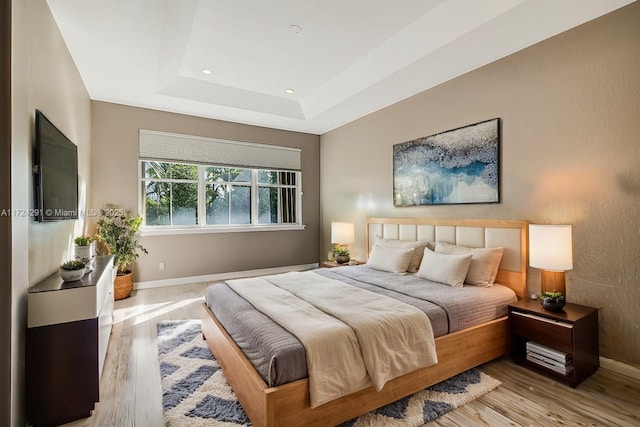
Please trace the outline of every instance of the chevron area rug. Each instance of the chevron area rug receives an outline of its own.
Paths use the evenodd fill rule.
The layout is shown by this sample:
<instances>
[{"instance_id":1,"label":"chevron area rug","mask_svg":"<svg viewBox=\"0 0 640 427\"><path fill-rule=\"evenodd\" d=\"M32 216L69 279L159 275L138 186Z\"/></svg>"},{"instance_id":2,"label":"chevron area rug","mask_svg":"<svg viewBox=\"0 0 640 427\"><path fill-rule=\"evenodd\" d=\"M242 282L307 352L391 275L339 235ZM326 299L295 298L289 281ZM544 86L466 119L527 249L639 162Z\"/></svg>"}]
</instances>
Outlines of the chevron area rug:
<instances>
[{"instance_id":1,"label":"chevron area rug","mask_svg":"<svg viewBox=\"0 0 640 427\"><path fill-rule=\"evenodd\" d=\"M158 346L165 426L173 427L228 426L226 427L251 426L250 422L227 382L219 366L203 338L199 320L164 321L157 325ZM499 386L500 382L476 369L472 369L424 390L342 424L341 427L385 427L389 426L408 427L419 426L477 398Z\"/></svg>"}]
</instances>

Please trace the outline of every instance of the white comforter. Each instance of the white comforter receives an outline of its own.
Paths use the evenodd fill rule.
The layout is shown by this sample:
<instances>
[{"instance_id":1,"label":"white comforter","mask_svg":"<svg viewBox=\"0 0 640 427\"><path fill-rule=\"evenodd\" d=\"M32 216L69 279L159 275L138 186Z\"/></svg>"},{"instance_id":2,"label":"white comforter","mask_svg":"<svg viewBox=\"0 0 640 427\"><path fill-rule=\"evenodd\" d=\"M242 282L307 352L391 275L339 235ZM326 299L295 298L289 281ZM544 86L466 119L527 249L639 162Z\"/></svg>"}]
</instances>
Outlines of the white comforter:
<instances>
[{"instance_id":1,"label":"white comforter","mask_svg":"<svg viewBox=\"0 0 640 427\"><path fill-rule=\"evenodd\" d=\"M434 339L430 321L424 313L411 305L321 276L311 272L296 272L277 275L227 281L228 285L260 311L267 315L299 339L305 347L309 376L310 401L312 408L372 385L380 391L387 381L425 366L437 363Z\"/></svg>"}]
</instances>

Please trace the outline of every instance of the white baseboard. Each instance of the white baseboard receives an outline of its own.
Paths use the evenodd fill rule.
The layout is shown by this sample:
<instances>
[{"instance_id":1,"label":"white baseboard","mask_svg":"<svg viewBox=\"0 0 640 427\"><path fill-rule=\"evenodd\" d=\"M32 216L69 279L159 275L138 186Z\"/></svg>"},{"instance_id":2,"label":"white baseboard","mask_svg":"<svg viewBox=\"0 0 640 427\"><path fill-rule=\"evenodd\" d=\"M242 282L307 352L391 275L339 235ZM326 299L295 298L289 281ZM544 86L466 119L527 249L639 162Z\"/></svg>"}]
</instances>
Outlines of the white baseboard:
<instances>
[{"instance_id":1,"label":"white baseboard","mask_svg":"<svg viewBox=\"0 0 640 427\"><path fill-rule=\"evenodd\" d=\"M600 367L629 377L640 381L640 369L608 358L600 357Z\"/></svg>"},{"instance_id":2,"label":"white baseboard","mask_svg":"<svg viewBox=\"0 0 640 427\"><path fill-rule=\"evenodd\" d=\"M233 272L177 278L150 281L138 282L134 283L134 289L138 290L188 284L202 282L211 282L250 277L273 274L278 274L293 271L301 271L319 267L317 263L303 265L289 266Z\"/></svg>"}]
</instances>

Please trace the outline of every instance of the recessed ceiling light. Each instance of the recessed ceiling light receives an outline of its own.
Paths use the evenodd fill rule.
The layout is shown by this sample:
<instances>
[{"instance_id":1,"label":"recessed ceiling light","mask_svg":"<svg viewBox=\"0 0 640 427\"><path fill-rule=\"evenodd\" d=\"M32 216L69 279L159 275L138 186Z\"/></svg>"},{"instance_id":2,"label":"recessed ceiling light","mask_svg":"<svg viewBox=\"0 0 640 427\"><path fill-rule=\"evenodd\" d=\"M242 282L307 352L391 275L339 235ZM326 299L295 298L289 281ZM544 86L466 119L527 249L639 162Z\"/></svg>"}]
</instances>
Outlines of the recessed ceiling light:
<instances>
[{"instance_id":1,"label":"recessed ceiling light","mask_svg":"<svg viewBox=\"0 0 640 427\"><path fill-rule=\"evenodd\" d=\"M290 88L286 89L285 92L289 94L293 94L295 91L294 89Z\"/></svg>"},{"instance_id":2,"label":"recessed ceiling light","mask_svg":"<svg viewBox=\"0 0 640 427\"><path fill-rule=\"evenodd\" d=\"M208 75L212 74L212 71L209 69L203 69L201 70L203 74Z\"/></svg>"}]
</instances>

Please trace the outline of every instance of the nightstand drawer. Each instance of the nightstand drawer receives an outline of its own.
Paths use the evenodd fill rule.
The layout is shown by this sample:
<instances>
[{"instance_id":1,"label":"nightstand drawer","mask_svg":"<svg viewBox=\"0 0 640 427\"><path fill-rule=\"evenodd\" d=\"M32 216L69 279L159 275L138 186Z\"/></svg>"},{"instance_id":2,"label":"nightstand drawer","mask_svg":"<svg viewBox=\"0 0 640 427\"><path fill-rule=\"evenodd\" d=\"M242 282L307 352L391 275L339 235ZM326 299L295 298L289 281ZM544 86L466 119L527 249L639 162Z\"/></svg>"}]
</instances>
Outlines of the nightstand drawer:
<instances>
[{"instance_id":1,"label":"nightstand drawer","mask_svg":"<svg viewBox=\"0 0 640 427\"><path fill-rule=\"evenodd\" d=\"M558 321L522 312L512 311L510 318L511 333L557 349L569 353L573 351L572 346L573 341L572 337L573 331L573 324Z\"/></svg>"}]
</instances>

